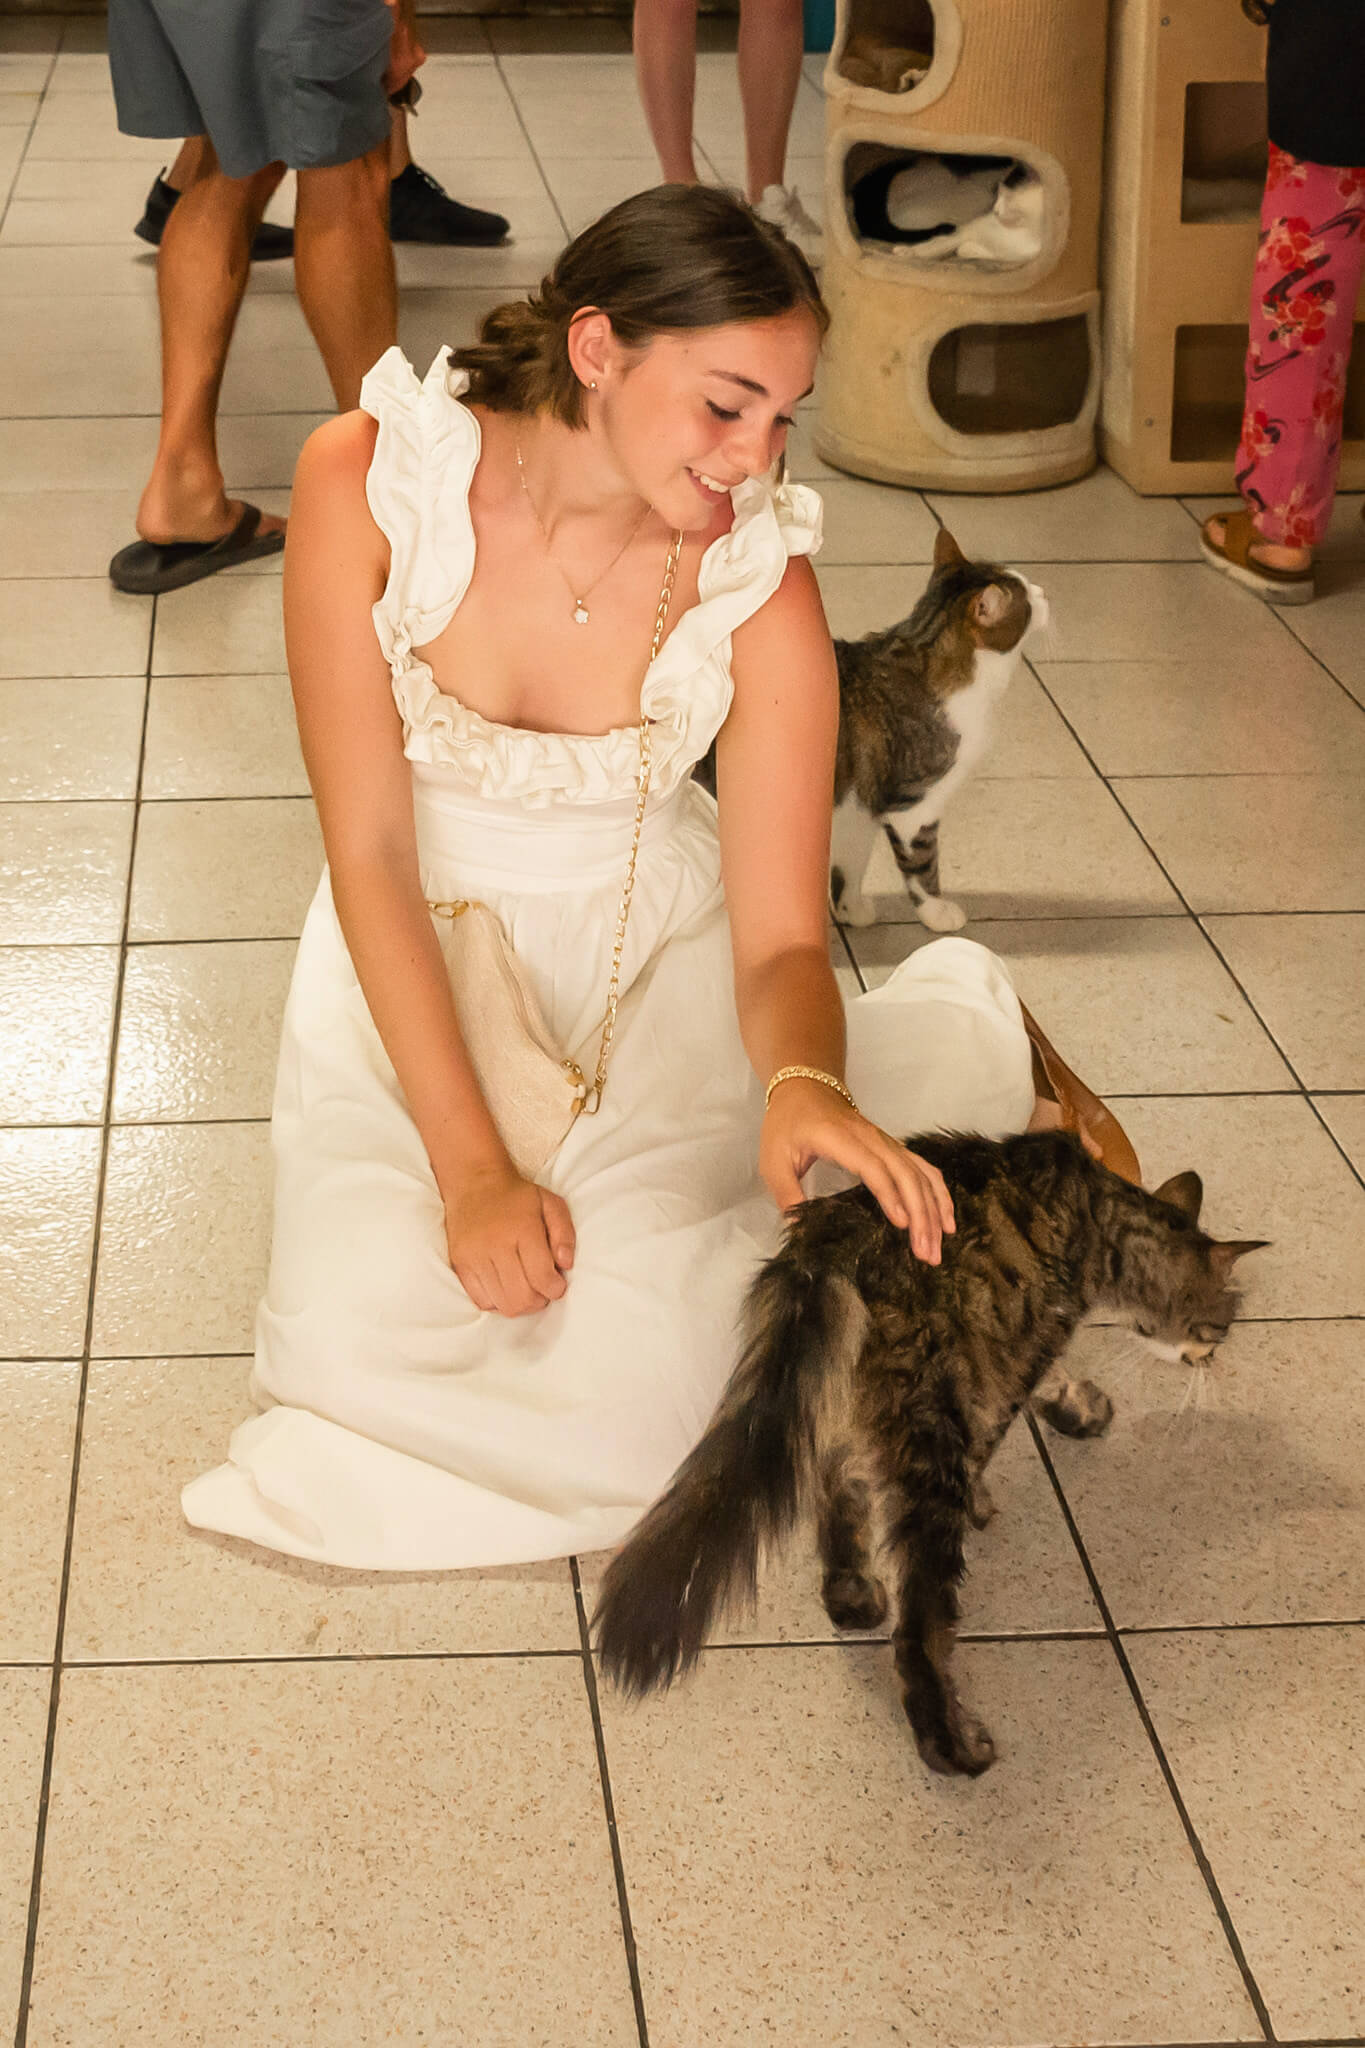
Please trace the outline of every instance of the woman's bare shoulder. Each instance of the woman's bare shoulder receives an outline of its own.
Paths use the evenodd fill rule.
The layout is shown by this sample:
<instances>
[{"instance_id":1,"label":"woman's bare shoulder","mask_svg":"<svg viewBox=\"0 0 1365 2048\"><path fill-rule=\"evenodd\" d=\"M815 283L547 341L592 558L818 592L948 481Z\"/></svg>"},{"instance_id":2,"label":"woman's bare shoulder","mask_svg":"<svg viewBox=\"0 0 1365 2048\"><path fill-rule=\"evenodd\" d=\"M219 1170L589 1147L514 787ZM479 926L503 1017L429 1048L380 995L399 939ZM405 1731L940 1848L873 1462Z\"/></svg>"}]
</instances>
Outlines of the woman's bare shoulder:
<instances>
[{"instance_id":1,"label":"woman's bare shoulder","mask_svg":"<svg viewBox=\"0 0 1365 2048\"><path fill-rule=\"evenodd\" d=\"M379 424L368 412L357 409L328 420L309 435L301 452L296 471L296 483L338 486L357 485L363 497L365 479L373 459Z\"/></svg>"}]
</instances>

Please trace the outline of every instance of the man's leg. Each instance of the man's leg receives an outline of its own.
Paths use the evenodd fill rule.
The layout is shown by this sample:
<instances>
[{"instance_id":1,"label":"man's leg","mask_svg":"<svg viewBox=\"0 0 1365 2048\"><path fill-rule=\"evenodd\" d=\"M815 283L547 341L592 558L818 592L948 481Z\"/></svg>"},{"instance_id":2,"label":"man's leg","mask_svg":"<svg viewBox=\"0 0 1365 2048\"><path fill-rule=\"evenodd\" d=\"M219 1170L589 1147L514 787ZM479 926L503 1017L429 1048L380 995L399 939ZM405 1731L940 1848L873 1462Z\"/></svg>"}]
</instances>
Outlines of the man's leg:
<instances>
[{"instance_id":1,"label":"man's leg","mask_svg":"<svg viewBox=\"0 0 1365 2048\"><path fill-rule=\"evenodd\" d=\"M692 142L695 88L697 0L636 0L633 23L634 60L639 94L665 181L691 183L699 181Z\"/></svg>"},{"instance_id":2,"label":"man's leg","mask_svg":"<svg viewBox=\"0 0 1365 2048\"><path fill-rule=\"evenodd\" d=\"M803 49L803 20L800 0L742 0L738 41L738 69L744 117L749 199L756 202L769 187L784 185L788 135L800 77Z\"/></svg>"},{"instance_id":3,"label":"man's leg","mask_svg":"<svg viewBox=\"0 0 1365 2048\"><path fill-rule=\"evenodd\" d=\"M250 242L283 169L273 165L249 178L227 178L207 138L201 142L197 171L166 222L158 262L162 357L162 422L155 464L138 509L137 528L142 538L159 543L213 541L233 530L242 508L227 498L215 444L217 403L230 342L248 277ZM265 518L260 533L279 530L284 522Z\"/></svg>"},{"instance_id":4,"label":"man's leg","mask_svg":"<svg viewBox=\"0 0 1365 2048\"><path fill-rule=\"evenodd\" d=\"M295 280L301 306L319 348L340 410L355 408L363 375L397 339L397 288L388 226L389 146L388 139L350 163L298 171L295 222Z\"/></svg>"}]
</instances>

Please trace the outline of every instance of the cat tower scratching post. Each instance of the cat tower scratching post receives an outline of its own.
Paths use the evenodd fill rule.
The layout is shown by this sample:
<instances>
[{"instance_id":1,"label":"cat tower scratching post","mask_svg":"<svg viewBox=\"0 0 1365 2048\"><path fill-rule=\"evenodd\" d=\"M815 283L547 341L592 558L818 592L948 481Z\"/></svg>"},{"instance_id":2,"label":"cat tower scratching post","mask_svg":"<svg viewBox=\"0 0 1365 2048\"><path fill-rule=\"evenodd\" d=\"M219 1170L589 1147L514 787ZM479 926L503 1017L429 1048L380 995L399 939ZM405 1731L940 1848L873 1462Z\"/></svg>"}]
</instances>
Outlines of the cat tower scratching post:
<instances>
[{"instance_id":1,"label":"cat tower scratching post","mask_svg":"<svg viewBox=\"0 0 1365 2048\"><path fill-rule=\"evenodd\" d=\"M840 468L894 483L984 492L1040 487L1080 476L1092 467L1099 382L1098 247L1107 9L1097 0L838 0L836 34L825 72L828 119L823 287L833 318L822 374L817 451ZM938 203L959 224L984 178L982 209L960 232L919 240L903 238L899 221L928 218Z\"/></svg>"},{"instance_id":2,"label":"cat tower scratching post","mask_svg":"<svg viewBox=\"0 0 1365 2048\"><path fill-rule=\"evenodd\" d=\"M1249 300L1267 155L1263 34L1232 4L1173 7L1168 0L1114 0L1104 255L1106 364L1100 441L1106 458L1136 489L1149 494L1229 490L1243 407ZM1347 385L1342 486L1360 488L1365 480L1365 353L1357 347Z\"/></svg>"}]
</instances>

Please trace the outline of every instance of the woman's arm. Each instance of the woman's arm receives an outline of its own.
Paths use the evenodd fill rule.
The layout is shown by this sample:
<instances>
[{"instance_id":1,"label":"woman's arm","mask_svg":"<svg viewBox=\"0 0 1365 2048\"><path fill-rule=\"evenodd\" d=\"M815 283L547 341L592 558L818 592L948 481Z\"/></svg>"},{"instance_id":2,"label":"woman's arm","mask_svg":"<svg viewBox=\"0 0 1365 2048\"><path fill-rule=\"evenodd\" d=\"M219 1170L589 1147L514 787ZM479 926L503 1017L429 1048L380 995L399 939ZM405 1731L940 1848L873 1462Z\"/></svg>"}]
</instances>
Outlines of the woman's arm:
<instances>
[{"instance_id":1,"label":"woman's arm","mask_svg":"<svg viewBox=\"0 0 1365 2048\"><path fill-rule=\"evenodd\" d=\"M310 436L296 472L285 557L284 606L287 651L303 753L321 822L337 914L369 1010L409 1104L445 1203L452 1266L479 1307L522 1313L563 1292L573 1232L562 1202L517 1177L475 1078L462 1040L441 952L422 894L408 765L386 659L378 646L370 613L386 582L388 549L367 508L364 484L376 437L374 422L360 412L330 422Z\"/></svg>"},{"instance_id":2,"label":"woman's arm","mask_svg":"<svg viewBox=\"0 0 1365 2048\"><path fill-rule=\"evenodd\" d=\"M813 572L807 560L791 561L779 591L733 637L734 704L717 741L717 785L723 870L731 925L738 1015L749 1058L763 1083L785 1065L808 1065L843 1080L845 1047L844 1007L828 954L829 845L838 707L834 654ZM937 1262L943 1229L953 1229L951 1203L937 1170L920 1161L819 1082L793 1079L775 1089L764 1120L759 1166L780 1207L802 1200L800 1178L820 1156L846 1168L867 1183L892 1221L909 1229L916 1254Z\"/></svg>"}]
</instances>

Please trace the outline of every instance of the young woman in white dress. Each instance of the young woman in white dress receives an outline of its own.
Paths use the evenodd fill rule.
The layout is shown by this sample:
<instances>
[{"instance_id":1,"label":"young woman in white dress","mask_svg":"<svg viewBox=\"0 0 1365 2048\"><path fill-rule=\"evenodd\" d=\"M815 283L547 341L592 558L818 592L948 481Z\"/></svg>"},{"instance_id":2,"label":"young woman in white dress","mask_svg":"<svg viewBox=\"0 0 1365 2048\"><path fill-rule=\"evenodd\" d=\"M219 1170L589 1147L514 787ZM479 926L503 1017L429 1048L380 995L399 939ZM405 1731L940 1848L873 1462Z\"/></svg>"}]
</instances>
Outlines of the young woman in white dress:
<instances>
[{"instance_id":1,"label":"young woman in white dress","mask_svg":"<svg viewBox=\"0 0 1365 2048\"><path fill-rule=\"evenodd\" d=\"M361 409L317 430L298 464L285 565L285 619L298 719L329 863L303 931L285 1022L273 1122L276 1187L272 1267L258 1322L254 1391L264 1411L237 1430L225 1464L185 1489L190 1522L301 1556L364 1569L433 1569L545 1558L619 1541L703 1428L732 1364L741 1297L816 1161L865 1180L918 1257L936 1260L952 1207L938 1175L895 1141L916 1128L1019 1130L1035 1111L1034 1066L1017 999L998 961L961 939L928 945L846 1015L827 949L828 848L837 703L833 652L809 558L820 542L819 498L774 481L795 407L810 393L825 317L805 259L739 201L712 189L665 187L626 202L576 239L533 299L488 316L479 346L440 354L422 382L396 349L366 379ZM648 719L652 764L607 1082L597 1113L580 1115L536 1183L517 1172L470 1066L433 903L476 898L498 916L559 1047L593 1072L635 812L641 713ZM682 536L662 651L646 668L665 566ZM718 809L689 775L717 734Z\"/></svg>"}]
</instances>

